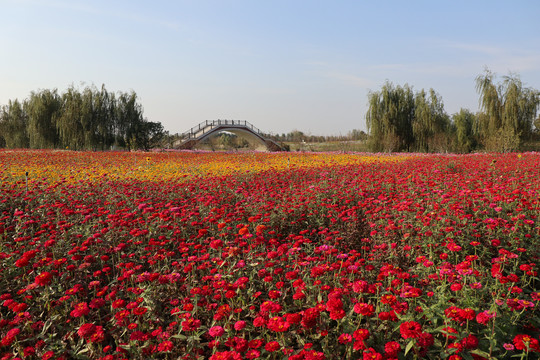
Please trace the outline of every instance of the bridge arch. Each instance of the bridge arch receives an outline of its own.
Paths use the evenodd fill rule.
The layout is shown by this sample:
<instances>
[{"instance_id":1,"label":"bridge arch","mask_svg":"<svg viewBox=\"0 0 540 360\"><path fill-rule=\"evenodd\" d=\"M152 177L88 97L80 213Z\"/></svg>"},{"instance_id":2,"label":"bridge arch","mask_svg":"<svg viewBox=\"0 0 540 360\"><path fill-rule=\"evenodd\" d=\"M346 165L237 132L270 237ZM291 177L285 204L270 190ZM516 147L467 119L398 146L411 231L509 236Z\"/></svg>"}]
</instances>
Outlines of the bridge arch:
<instances>
[{"instance_id":1,"label":"bridge arch","mask_svg":"<svg viewBox=\"0 0 540 360\"><path fill-rule=\"evenodd\" d=\"M175 148L180 149L192 149L200 142L213 136L221 132L226 131L242 137L253 143L259 144L258 150L279 151L283 151L283 148L276 142L268 138L258 129L248 122L243 120L207 120L192 128L183 134L181 142L176 145Z\"/></svg>"}]
</instances>

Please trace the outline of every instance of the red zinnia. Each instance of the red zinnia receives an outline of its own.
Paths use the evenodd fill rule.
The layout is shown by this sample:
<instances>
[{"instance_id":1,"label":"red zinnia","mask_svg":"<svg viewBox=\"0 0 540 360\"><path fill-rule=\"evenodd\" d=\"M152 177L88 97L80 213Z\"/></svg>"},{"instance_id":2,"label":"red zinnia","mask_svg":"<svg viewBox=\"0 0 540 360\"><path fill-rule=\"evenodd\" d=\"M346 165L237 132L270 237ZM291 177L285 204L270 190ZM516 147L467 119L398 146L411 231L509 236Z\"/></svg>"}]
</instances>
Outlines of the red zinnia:
<instances>
[{"instance_id":1,"label":"red zinnia","mask_svg":"<svg viewBox=\"0 0 540 360\"><path fill-rule=\"evenodd\" d=\"M270 341L272 342L268 342L265 346L265 350L271 352L273 352L278 350L281 348L280 344L276 341Z\"/></svg>"},{"instance_id":2,"label":"red zinnia","mask_svg":"<svg viewBox=\"0 0 540 360\"><path fill-rule=\"evenodd\" d=\"M36 276L34 283L38 285L39 286L45 286L49 284L50 284L53 275L51 273L47 272L42 272L42 273Z\"/></svg>"},{"instance_id":3,"label":"red zinnia","mask_svg":"<svg viewBox=\"0 0 540 360\"><path fill-rule=\"evenodd\" d=\"M164 341L158 345L158 351L163 352L168 352L172 350L173 348L173 344L172 342L167 340L168 341Z\"/></svg>"},{"instance_id":4,"label":"red zinnia","mask_svg":"<svg viewBox=\"0 0 540 360\"><path fill-rule=\"evenodd\" d=\"M370 334L369 331L369 330L361 328L354 331L353 336L355 340L362 341L368 338Z\"/></svg>"},{"instance_id":5,"label":"red zinnia","mask_svg":"<svg viewBox=\"0 0 540 360\"><path fill-rule=\"evenodd\" d=\"M91 323L85 323L78 329L77 333L81 338L88 339L96 330L96 325Z\"/></svg>"},{"instance_id":6,"label":"red zinnia","mask_svg":"<svg viewBox=\"0 0 540 360\"><path fill-rule=\"evenodd\" d=\"M538 340L528 335L524 334L519 334L514 337L513 342L514 344L516 349L520 350L533 351L540 351L540 345Z\"/></svg>"},{"instance_id":7,"label":"red zinnia","mask_svg":"<svg viewBox=\"0 0 540 360\"><path fill-rule=\"evenodd\" d=\"M90 310L87 303L85 302L80 302L82 303L77 303L74 307L76 308L75 309L71 311L70 315L73 317L79 317L87 315L90 311Z\"/></svg>"},{"instance_id":8,"label":"red zinnia","mask_svg":"<svg viewBox=\"0 0 540 360\"><path fill-rule=\"evenodd\" d=\"M373 348L369 348L363 352L363 360L382 360L383 358L383 357L380 353L376 352Z\"/></svg>"},{"instance_id":9,"label":"red zinnia","mask_svg":"<svg viewBox=\"0 0 540 360\"><path fill-rule=\"evenodd\" d=\"M395 341L392 341L385 344L385 353L390 357L397 357L398 352L400 351L401 347L399 343Z\"/></svg>"},{"instance_id":10,"label":"red zinnia","mask_svg":"<svg viewBox=\"0 0 540 360\"><path fill-rule=\"evenodd\" d=\"M144 307L137 307L133 309L133 314L138 315L142 315L146 313L148 309Z\"/></svg>"},{"instance_id":11,"label":"red zinnia","mask_svg":"<svg viewBox=\"0 0 540 360\"><path fill-rule=\"evenodd\" d=\"M358 303L354 305L354 312L358 313L364 316L369 316L373 315L374 311L375 310L373 305L365 303Z\"/></svg>"},{"instance_id":12,"label":"red zinnia","mask_svg":"<svg viewBox=\"0 0 540 360\"><path fill-rule=\"evenodd\" d=\"M401 335L404 339L413 338L417 338L420 336L421 332L421 325L418 323L414 321L409 321L402 323L400 326L400 331Z\"/></svg>"}]
</instances>

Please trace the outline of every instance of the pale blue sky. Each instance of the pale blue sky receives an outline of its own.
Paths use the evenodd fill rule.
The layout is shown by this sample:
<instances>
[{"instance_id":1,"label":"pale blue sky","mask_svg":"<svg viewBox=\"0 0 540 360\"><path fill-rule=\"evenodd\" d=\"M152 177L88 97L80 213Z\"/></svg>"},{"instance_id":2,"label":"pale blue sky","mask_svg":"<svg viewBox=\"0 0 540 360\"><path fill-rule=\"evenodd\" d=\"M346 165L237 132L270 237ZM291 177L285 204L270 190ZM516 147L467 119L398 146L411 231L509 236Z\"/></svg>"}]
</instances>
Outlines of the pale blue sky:
<instances>
[{"instance_id":1,"label":"pale blue sky","mask_svg":"<svg viewBox=\"0 0 540 360\"><path fill-rule=\"evenodd\" d=\"M540 90L540 1L473 1L381 1L229 0L213 1L199 0L157 1L0 0L0 104L6 104L9 99L25 99L32 90L57 88L62 93L69 85L94 84L99 88L103 83L109 91L136 91L148 120L161 122L172 133L184 131L204 120L223 119L247 120L265 132L282 133L297 129L313 135L345 134L352 129L366 129L367 92L379 90L387 79L399 86L407 83L416 90L434 88L442 97L448 114L456 113L462 107L478 111L478 100L474 79L487 67L501 76L515 71L526 85Z\"/></svg>"}]
</instances>

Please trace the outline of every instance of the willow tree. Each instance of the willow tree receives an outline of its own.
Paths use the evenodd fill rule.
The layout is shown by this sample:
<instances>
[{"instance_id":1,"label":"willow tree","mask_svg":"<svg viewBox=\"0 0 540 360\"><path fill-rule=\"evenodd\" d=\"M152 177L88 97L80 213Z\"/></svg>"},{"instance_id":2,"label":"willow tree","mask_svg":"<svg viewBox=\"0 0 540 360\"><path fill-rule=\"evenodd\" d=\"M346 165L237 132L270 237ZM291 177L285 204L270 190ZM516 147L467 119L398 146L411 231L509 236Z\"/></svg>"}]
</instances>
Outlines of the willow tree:
<instances>
[{"instance_id":1,"label":"willow tree","mask_svg":"<svg viewBox=\"0 0 540 360\"><path fill-rule=\"evenodd\" d=\"M533 122L535 119L540 103L540 95L538 91L534 89L524 87L518 75L512 74L505 76L503 82L498 84L493 81L495 76L491 71L486 70L485 74L481 75L476 78L476 88L480 96L480 104L482 111L486 114L487 123L482 127L485 132L483 135L486 140L486 147L488 150L503 151L509 151L516 150L524 140L529 139L532 133Z\"/></svg>"},{"instance_id":2,"label":"willow tree","mask_svg":"<svg viewBox=\"0 0 540 360\"><path fill-rule=\"evenodd\" d=\"M28 118L23 108L23 105L16 99L13 101L9 100L8 105L4 106L0 109L0 133L4 135L3 138L5 143L4 145L8 148L27 148L29 145L29 141L27 129L28 122Z\"/></svg>"},{"instance_id":3,"label":"willow tree","mask_svg":"<svg viewBox=\"0 0 540 360\"><path fill-rule=\"evenodd\" d=\"M100 148L108 148L115 144L115 135L117 127L117 120L115 116L115 99L114 94L109 93L106 89L103 84L99 92L96 88L96 94L94 97L94 117L95 115Z\"/></svg>"},{"instance_id":4,"label":"willow tree","mask_svg":"<svg viewBox=\"0 0 540 360\"><path fill-rule=\"evenodd\" d=\"M68 147L75 150L83 149L86 147L84 130L82 120L85 115L83 112L83 103L81 93L71 85L62 96L62 103L61 110L57 119L56 124L59 134L62 147Z\"/></svg>"},{"instance_id":5,"label":"willow tree","mask_svg":"<svg viewBox=\"0 0 540 360\"><path fill-rule=\"evenodd\" d=\"M28 115L28 126L29 144L31 148L57 148L59 144L59 136L56 125L56 121L61 107L61 100L56 89L52 90L43 90L39 92L31 92L30 97L25 103L25 110Z\"/></svg>"},{"instance_id":6,"label":"willow tree","mask_svg":"<svg viewBox=\"0 0 540 360\"><path fill-rule=\"evenodd\" d=\"M453 122L455 126L456 132L456 151L463 153L467 153L475 149L477 145L476 135L478 124L478 119L473 113L466 109L461 109L460 112L453 115Z\"/></svg>"},{"instance_id":7,"label":"willow tree","mask_svg":"<svg viewBox=\"0 0 540 360\"><path fill-rule=\"evenodd\" d=\"M414 138L414 149L418 151L427 152L436 150L440 151L448 147L446 143L448 137L446 133L448 129L450 121L448 116L444 110L444 105L441 96L431 88L428 95L423 89L415 95L415 111L412 123L412 130Z\"/></svg>"},{"instance_id":8,"label":"willow tree","mask_svg":"<svg viewBox=\"0 0 540 360\"><path fill-rule=\"evenodd\" d=\"M124 143L122 146L125 146L130 149L134 149L139 147L143 136L144 127L143 108L137 101L137 97L136 93L133 92L129 93L119 93L116 100L116 116L118 123L120 137Z\"/></svg>"},{"instance_id":9,"label":"willow tree","mask_svg":"<svg viewBox=\"0 0 540 360\"><path fill-rule=\"evenodd\" d=\"M407 85L394 87L391 83L387 81L379 92L369 92L368 97L369 107L366 116L366 123L371 136L370 137L369 145L372 151L396 151L409 150L413 142L412 123L414 116L414 95L411 87Z\"/></svg>"}]
</instances>

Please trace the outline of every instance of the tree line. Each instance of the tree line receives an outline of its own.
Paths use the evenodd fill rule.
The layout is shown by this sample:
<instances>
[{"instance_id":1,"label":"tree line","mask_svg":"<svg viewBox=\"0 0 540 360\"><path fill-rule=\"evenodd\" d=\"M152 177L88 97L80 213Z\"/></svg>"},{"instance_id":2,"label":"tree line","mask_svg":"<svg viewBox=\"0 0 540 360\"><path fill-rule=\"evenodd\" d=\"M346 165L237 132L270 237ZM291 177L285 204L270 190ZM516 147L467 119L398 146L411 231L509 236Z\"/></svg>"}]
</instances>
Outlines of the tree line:
<instances>
[{"instance_id":1,"label":"tree line","mask_svg":"<svg viewBox=\"0 0 540 360\"><path fill-rule=\"evenodd\" d=\"M464 153L479 150L496 151L503 152L519 150L528 143L540 141L540 119L537 115L540 103L540 91L525 87L519 77L513 74L504 77L502 82L496 83L495 75L487 69L484 74L476 77L476 88L480 98L480 112L474 113L464 108L450 117L445 111L441 96L433 90L415 92L408 85L396 86L387 81L380 90L368 94L368 110L366 116L366 122L370 135L368 142L371 151L380 152L387 151L442 152L447 151Z\"/></svg>"},{"instance_id":2,"label":"tree line","mask_svg":"<svg viewBox=\"0 0 540 360\"><path fill-rule=\"evenodd\" d=\"M163 126L157 122L151 122L143 117L143 110L135 92L108 92L103 84L100 90L92 85L80 90L71 85L64 93L59 94L57 90L43 90L31 92L28 98L22 101L15 99L0 108L0 147L13 148L41 148L84 150L107 150L112 148L137 149L148 150L160 142L164 135Z\"/></svg>"},{"instance_id":3,"label":"tree line","mask_svg":"<svg viewBox=\"0 0 540 360\"><path fill-rule=\"evenodd\" d=\"M364 131L357 129L353 129L345 135L316 135L306 134L303 132L298 130L294 130L288 133L276 134L267 134L266 136L270 138L281 142L285 141L290 142L305 142L316 143L338 141L360 141L365 140L369 137Z\"/></svg>"}]
</instances>

